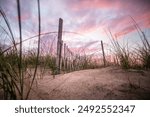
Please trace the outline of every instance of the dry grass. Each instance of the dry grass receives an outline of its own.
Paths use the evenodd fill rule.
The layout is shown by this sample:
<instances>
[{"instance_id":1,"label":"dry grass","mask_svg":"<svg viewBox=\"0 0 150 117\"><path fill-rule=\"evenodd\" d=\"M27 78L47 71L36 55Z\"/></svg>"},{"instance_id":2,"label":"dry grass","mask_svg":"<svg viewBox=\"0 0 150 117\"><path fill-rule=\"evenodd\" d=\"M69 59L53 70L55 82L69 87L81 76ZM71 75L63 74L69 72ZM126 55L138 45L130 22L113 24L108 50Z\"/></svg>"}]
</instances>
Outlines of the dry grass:
<instances>
[{"instance_id":1,"label":"dry grass","mask_svg":"<svg viewBox=\"0 0 150 117\"><path fill-rule=\"evenodd\" d=\"M118 64L124 69L128 69L132 68L137 69L148 69L146 70L150 69L150 41L149 43L148 39L145 34L138 25L135 20L131 17L135 26L136 29L140 37L142 43L141 45L137 45L133 50L130 46L130 49L127 42L127 45L123 46L122 46L111 32L109 29L109 34L111 37L111 39L110 39L113 46L114 52L115 56L116 54L115 62L116 60Z\"/></svg>"}]
</instances>

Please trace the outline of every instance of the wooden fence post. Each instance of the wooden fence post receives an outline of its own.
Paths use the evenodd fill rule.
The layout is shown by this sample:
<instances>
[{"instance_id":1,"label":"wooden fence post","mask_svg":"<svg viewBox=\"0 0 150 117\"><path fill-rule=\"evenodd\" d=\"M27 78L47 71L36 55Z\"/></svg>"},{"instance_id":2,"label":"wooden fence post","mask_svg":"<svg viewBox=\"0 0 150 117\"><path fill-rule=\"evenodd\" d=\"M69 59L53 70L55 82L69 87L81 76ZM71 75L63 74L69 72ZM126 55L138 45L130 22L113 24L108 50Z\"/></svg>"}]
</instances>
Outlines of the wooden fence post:
<instances>
[{"instance_id":1,"label":"wooden fence post","mask_svg":"<svg viewBox=\"0 0 150 117\"><path fill-rule=\"evenodd\" d=\"M69 48L68 47L69 59L69 72L71 72L71 52Z\"/></svg>"},{"instance_id":2,"label":"wooden fence post","mask_svg":"<svg viewBox=\"0 0 150 117\"><path fill-rule=\"evenodd\" d=\"M101 41L101 44L103 56L104 68L106 66L106 62L104 49L103 45L103 41Z\"/></svg>"},{"instance_id":3,"label":"wooden fence post","mask_svg":"<svg viewBox=\"0 0 150 117\"><path fill-rule=\"evenodd\" d=\"M64 64L64 71L66 71L66 43L64 43L64 62L63 60Z\"/></svg>"},{"instance_id":4,"label":"wooden fence post","mask_svg":"<svg viewBox=\"0 0 150 117\"><path fill-rule=\"evenodd\" d=\"M60 72L62 70L62 66L63 60L62 53L63 45L63 41L61 39L61 43L60 52L61 53L60 60Z\"/></svg>"},{"instance_id":5,"label":"wooden fence post","mask_svg":"<svg viewBox=\"0 0 150 117\"><path fill-rule=\"evenodd\" d=\"M59 74L60 73L61 65L61 58L62 44L62 31L63 25L63 21L60 17L59 19L58 35L57 46L57 52L56 65L56 74Z\"/></svg>"},{"instance_id":6,"label":"wooden fence post","mask_svg":"<svg viewBox=\"0 0 150 117\"><path fill-rule=\"evenodd\" d=\"M69 56L68 52L69 54L68 50L68 46L66 46L66 56L67 54L66 61L66 72L68 72L69 65L68 67L69 63L68 61L69 61L68 57L69 59L68 55Z\"/></svg>"},{"instance_id":7,"label":"wooden fence post","mask_svg":"<svg viewBox=\"0 0 150 117\"><path fill-rule=\"evenodd\" d=\"M71 71L73 71L73 64L72 66L73 60L73 55L70 49L70 63Z\"/></svg>"}]
</instances>

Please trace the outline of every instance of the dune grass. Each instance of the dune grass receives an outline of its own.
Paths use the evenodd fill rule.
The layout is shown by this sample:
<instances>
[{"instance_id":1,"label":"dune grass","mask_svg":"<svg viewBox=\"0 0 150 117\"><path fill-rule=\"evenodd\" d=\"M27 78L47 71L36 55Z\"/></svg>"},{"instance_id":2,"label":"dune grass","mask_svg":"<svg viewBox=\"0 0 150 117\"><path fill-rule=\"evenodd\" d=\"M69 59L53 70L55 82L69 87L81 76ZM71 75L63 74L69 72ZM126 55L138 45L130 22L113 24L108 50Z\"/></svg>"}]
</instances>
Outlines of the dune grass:
<instances>
[{"instance_id":1,"label":"dune grass","mask_svg":"<svg viewBox=\"0 0 150 117\"><path fill-rule=\"evenodd\" d=\"M130 68L137 69L150 69L150 41L149 43L148 39L145 34L141 29L134 19L131 16L131 18L133 21L135 27L140 37L142 43L140 44L142 45L137 45L133 50L131 46L130 48L128 45L128 42L126 46L122 46L111 32L109 29L109 34L111 38L112 39L110 39L113 46L115 56L115 61L119 61L117 63L124 69L132 69Z\"/></svg>"},{"instance_id":2,"label":"dune grass","mask_svg":"<svg viewBox=\"0 0 150 117\"><path fill-rule=\"evenodd\" d=\"M142 67L145 69L150 69L150 41L149 43L148 39L145 34L134 19L133 17L130 18L133 20L135 27L137 30L141 40L142 44L142 46L139 45L137 49L137 53L142 63Z\"/></svg>"},{"instance_id":3,"label":"dune grass","mask_svg":"<svg viewBox=\"0 0 150 117\"><path fill-rule=\"evenodd\" d=\"M21 11L20 0L17 0L17 7L18 19L19 33L19 37L20 41L19 44L19 48L16 47L17 43L15 41L13 34L13 32L5 14L2 9L0 9L0 13L1 13L4 20L7 25L7 27L9 30L8 34L10 33L12 37L13 47L13 48L6 49L4 52L1 48L0 53L0 87L3 89L4 97L2 98L7 99L28 99L29 94L31 90L33 83L35 79L38 64L40 45L40 34L41 30L40 19L40 4L39 0L37 0L38 6L38 16L39 26L38 47L37 51L38 50L35 60L36 60L35 65L35 69L34 74L31 81L31 84L28 84L29 89L28 90L26 95L25 92L25 85L24 80L26 76L27 65L27 61L25 59L25 55L24 57L23 52L22 41L23 43L22 34L21 15ZM31 61L33 60L30 58L28 59ZM33 58L33 56L31 57Z\"/></svg>"}]
</instances>

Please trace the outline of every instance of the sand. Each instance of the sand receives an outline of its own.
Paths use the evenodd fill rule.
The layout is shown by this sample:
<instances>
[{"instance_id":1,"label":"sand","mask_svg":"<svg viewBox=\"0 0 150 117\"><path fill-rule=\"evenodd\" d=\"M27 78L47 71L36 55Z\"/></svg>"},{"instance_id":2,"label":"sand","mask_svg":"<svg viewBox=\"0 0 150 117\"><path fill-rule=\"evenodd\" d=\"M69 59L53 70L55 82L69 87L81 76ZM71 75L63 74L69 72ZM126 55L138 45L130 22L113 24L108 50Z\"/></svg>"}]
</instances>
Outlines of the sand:
<instances>
[{"instance_id":1,"label":"sand","mask_svg":"<svg viewBox=\"0 0 150 117\"><path fill-rule=\"evenodd\" d=\"M126 71L121 69L117 67L105 67L107 68L94 69L84 70L63 74L58 75L54 78L50 75L46 75L41 79L36 80L36 82L33 87L32 91L29 97L29 99L38 99L49 100L53 99L66 100L71 100L69 99L76 100L92 100L113 99L122 99L120 100L129 99L150 99L150 72L148 71L130 70Z\"/></svg>"}]
</instances>

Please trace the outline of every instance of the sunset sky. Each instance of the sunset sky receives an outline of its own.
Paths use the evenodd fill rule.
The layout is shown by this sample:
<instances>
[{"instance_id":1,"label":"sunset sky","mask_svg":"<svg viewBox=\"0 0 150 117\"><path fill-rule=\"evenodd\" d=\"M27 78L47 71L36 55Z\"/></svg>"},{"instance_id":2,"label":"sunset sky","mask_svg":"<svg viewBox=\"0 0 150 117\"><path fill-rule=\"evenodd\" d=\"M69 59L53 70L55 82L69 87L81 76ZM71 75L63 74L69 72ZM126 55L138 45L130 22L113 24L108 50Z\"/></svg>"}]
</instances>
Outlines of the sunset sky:
<instances>
[{"instance_id":1,"label":"sunset sky","mask_svg":"<svg viewBox=\"0 0 150 117\"><path fill-rule=\"evenodd\" d=\"M100 40L104 40L104 43L108 43L108 38L104 30L110 29L113 34L120 40L124 38L128 39L129 41L133 40L133 42L139 41L139 37L135 28L132 19L129 17L131 16L134 18L141 28L145 33L148 38L150 38L150 0L40 0L41 6L42 31L42 32L57 31L58 25L58 19L61 18L64 20L63 30L65 31L76 32L82 35L72 34L66 34L68 33L63 34L63 40L75 51L77 47L83 46L85 47L89 47L88 51L94 51L98 50L100 44ZM21 8L23 31L23 39L33 36L37 34L38 30L37 7L37 0L21 0ZM16 0L0 0L0 6L5 12L8 18L12 28L16 37L18 37L18 28L17 15ZM0 17L0 23L3 27L5 25Z\"/></svg>"}]
</instances>

